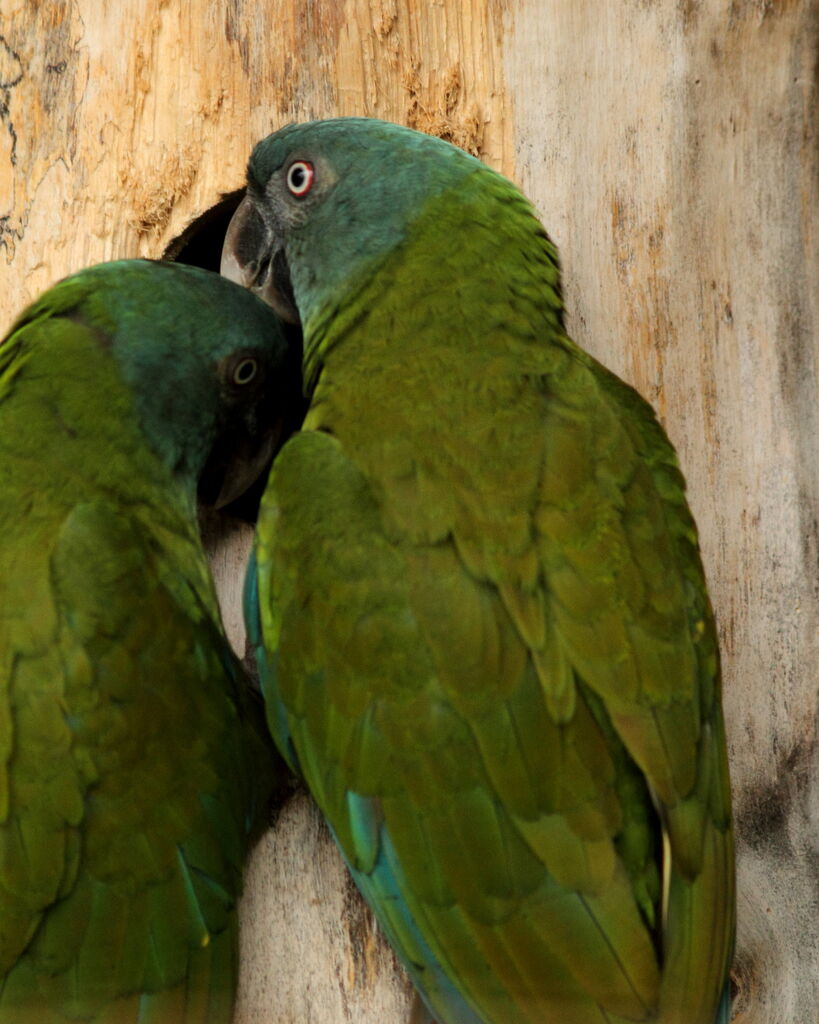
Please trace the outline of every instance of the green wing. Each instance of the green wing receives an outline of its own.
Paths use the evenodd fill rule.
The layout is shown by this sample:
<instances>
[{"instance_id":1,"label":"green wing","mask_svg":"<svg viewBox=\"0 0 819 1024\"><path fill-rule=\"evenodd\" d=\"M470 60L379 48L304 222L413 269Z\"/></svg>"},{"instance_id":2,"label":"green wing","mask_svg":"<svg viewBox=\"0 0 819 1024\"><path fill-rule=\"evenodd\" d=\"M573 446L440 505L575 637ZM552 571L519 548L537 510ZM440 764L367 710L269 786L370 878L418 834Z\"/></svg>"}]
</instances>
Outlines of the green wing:
<instances>
[{"instance_id":1,"label":"green wing","mask_svg":"<svg viewBox=\"0 0 819 1024\"><path fill-rule=\"evenodd\" d=\"M2 631L12 742L5 764L6 800L0 837L0 920L4 921L0 1021L86 1021L229 1022L236 980L236 910L250 821L258 820L270 778L270 760L259 737L258 713L245 695L209 606L199 595L202 579L180 574L157 553L157 539L138 518L103 500L77 505L61 525L52 547L33 551L26 573L11 573L25 594L13 595L6 579ZM10 613L13 608L37 608L36 629L31 617Z\"/></svg>"},{"instance_id":2,"label":"green wing","mask_svg":"<svg viewBox=\"0 0 819 1024\"><path fill-rule=\"evenodd\" d=\"M324 433L304 433L287 444L275 464L258 550L263 627L270 648L277 651L277 684L302 770L353 868L365 876L374 871L386 835L400 864L402 896L431 953L483 1020L533 1024L550 1016L567 1024L644 1020L712 1024L732 944L732 853L715 638L693 531L672 449L643 401L567 343L547 361L532 354L515 375L491 422L470 421L467 407L449 411L463 429L434 433L440 417L428 416L429 443L405 455L400 439L413 433L412 391L381 447L353 434L357 423L377 422L378 385L360 377L350 420L318 398L306 426L332 423L351 448ZM500 449L491 467L492 493L476 501L476 454ZM413 935L382 905L381 921L411 963ZM487 378L476 366L464 367L464 381Z\"/></svg>"}]
</instances>

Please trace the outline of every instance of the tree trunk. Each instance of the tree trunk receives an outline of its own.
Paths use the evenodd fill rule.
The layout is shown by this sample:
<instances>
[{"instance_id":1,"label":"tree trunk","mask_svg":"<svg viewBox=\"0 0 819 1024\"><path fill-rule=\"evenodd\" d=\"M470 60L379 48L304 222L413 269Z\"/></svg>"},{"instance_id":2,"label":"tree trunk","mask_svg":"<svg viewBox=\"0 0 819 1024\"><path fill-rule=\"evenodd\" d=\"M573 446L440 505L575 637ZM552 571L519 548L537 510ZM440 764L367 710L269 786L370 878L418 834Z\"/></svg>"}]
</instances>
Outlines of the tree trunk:
<instances>
[{"instance_id":1,"label":"tree trunk","mask_svg":"<svg viewBox=\"0 0 819 1024\"><path fill-rule=\"evenodd\" d=\"M817 452L816 329L819 316L817 66L819 11L811 0L668 0L615 4L534 0L191 0L181 5L162 0L0 0L0 254L7 266L0 303L2 325L53 281L89 263L130 256L161 256L225 193L240 189L251 144L285 122L348 114L379 116L444 136L522 184L562 252L569 326L576 340L653 402L679 452L688 480L720 630L738 838L739 910L735 1020L750 1024L809 1024L819 1003L816 876ZM407 1020L410 997L404 978L353 889L308 798L295 795L255 853L243 907L243 972L236 1024L387 1024ZM249 532L237 526L211 545L232 638L241 649L240 578Z\"/></svg>"}]
</instances>

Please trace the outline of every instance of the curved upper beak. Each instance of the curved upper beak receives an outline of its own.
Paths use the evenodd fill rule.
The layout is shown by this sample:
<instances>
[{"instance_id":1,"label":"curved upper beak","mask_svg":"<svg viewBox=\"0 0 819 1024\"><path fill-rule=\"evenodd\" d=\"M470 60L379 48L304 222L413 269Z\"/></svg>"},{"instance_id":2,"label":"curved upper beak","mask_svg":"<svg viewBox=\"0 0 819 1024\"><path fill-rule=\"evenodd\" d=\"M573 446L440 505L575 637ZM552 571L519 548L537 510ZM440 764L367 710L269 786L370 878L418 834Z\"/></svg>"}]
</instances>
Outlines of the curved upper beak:
<instances>
[{"instance_id":1,"label":"curved upper beak","mask_svg":"<svg viewBox=\"0 0 819 1024\"><path fill-rule=\"evenodd\" d=\"M228 227L223 245L220 268L220 273L230 280L254 292L284 320L290 323L299 323L299 317L293 295L285 253L280 241L266 225L251 196L246 196L239 205Z\"/></svg>"},{"instance_id":2,"label":"curved upper beak","mask_svg":"<svg viewBox=\"0 0 819 1024\"><path fill-rule=\"evenodd\" d=\"M238 444L238 450L226 467L219 492L214 501L215 508L219 509L231 503L246 492L267 469L279 445L280 431L274 428L265 434L261 442L251 446L248 442Z\"/></svg>"},{"instance_id":3,"label":"curved upper beak","mask_svg":"<svg viewBox=\"0 0 819 1024\"><path fill-rule=\"evenodd\" d=\"M219 440L212 451L200 477L198 492L201 501L218 509L228 505L245 493L268 468L284 437L284 424L282 420L275 420L257 436L238 426Z\"/></svg>"}]
</instances>

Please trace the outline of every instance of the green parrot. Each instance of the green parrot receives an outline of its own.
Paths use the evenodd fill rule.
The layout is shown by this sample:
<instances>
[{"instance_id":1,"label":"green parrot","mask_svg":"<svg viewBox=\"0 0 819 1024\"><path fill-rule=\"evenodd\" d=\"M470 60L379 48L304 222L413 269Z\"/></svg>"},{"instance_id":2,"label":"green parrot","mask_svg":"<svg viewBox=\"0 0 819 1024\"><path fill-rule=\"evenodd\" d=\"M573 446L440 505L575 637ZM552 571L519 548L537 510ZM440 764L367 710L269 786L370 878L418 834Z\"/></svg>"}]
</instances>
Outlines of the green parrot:
<instances>
[{"instance_id":1,"label":"green parrot","mask_svg":"<svg viewBox=\"0 0 819 1024\"><path fill-rule=\"evenodd\" d=\"M247 193L227 231L222 269L303 329L306 420L275 459L264 497L246 590L246 616L260 653L268 722L282 754L309 784L357 881L426 1003L415 1015L447 1024L712 1024L729 1019L728 975L734 938L734 855L717 641L695 531L675 453L650 408L639 395L575 345L565 331L557 252L529 203L510 182L444 141L371 119L340 119L285 127L257 145L249 162Z\"/></svg>"},{"instance_id":2,"label":"green parrot","mask_svg":"<svg viewBox=\"0 0 819 1024\"><path fill-rule=\"evenodd\" d=\"M251 689L225 639L196 520L197 481L223 503L248 486L286 435L294 395L301 396L299 355L285 339L276 316L257 298L213 273L179 265L124 260L91 268L57 284L21 315L0 347L0 1023L5 1024L229 1024L237 979L237 902L246 852L265 820L268 801L283 767L267 734L261 701Z\"/></svg>"}]
</instances>

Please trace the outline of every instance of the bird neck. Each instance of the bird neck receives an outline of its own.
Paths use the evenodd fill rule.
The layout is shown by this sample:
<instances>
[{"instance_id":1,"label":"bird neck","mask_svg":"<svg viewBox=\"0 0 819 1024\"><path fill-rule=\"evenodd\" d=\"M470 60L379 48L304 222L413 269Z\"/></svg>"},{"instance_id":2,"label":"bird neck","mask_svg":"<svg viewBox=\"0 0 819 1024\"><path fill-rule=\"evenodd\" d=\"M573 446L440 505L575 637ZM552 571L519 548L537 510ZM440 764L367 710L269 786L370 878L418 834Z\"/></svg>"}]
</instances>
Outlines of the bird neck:
<instances>
[{"instance_id":1,"label":"bird neck","mask_svg":"<svg viewBox=\"0 0 819 1024\"><path fill-rule=\"evenodd\" d=\"M146 441L130 389L124 383L109 349L101 344L93 329L67 318L52 318L22 329L21 354L0 405L0 424L6 424L5 434L15 438L14 461L28 464L31 474L47 473L49 491L62 493L66 501L80 501L90 488L138 502L152 503L159 492L176 507L173 513L191 514L195 507L195 490L176 478ZM29 330L37 334L28 343L23 332Z\"/></svg>"},{"instance_id":2,"label":"bird neck","mask_svg":"<svg viewBox=\"0 0 819 1024\"><path fill-rule=\"evenodd\" d=\"M407 229L403 241L376 263L364 259L350 270L344 289L318 295L308 308L304 323L304 376L306 393L312 396L327 362L353 364L359 357L369 364L375 358L398 369L406 359L417 359L433 341L435 358L458 360L495 355L506 357L514 346L542 348L550 336L564 336L562 297L557 253L529 203L509 182L487 170L486 175L475 175L474 188L458 194L443 193L432 198Z\"/></svg>"}]
</instances>

